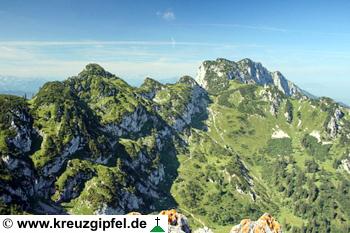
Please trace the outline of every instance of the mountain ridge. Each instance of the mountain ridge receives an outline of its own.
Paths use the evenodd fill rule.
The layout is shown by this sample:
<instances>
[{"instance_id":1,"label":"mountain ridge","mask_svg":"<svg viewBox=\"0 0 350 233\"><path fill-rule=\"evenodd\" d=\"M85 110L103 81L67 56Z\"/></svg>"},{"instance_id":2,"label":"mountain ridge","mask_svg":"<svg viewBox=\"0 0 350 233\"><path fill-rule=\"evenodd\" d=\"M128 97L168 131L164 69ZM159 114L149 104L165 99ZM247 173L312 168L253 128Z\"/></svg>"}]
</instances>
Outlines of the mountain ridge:
<instances>
[{"instance_id":1,"label":"mountain ridge","mask_svg":"<svg viewBox=\"0 0 350 233\"><path fill-rule=\"evenodd\" d=\"M288 232L317 231L346 232L349 228L349 205L347 187L350 187L349 175L350 111L328 98L315 99L304 97L298 98L286 95L276 85L260 85L227 79L225 75L219 81L225 84L223 89L205 90L190 76L183 76L175 84L162 84L148 77L140 87L134 87L95 64L90 64L82 72L62 82L50 82L45 84L33 99L0 95L0 107L5 110L0 115L0 213L21 213L122 214L134 211L149 213L172 208L188 210L216 232L222 232L245 218L257 219L264 213L272 213ZM202 227L189 215L191 227Z\"/></svg>"},{"instance_id":2,"label":"mountain ridge","mask_svg":"<svg viewBox=\"0 0 350 233\"><path fill-rule=\"evenodd\" d=\"M232 61L222 58L218 58L214 61L207 60L203 62L200 66L197 75L196 79L199 84L204 88L210 91L218 87L213 87L207 82L211 82L211 78L212 79L220 80L214 85L225 85L225 81L230 80L237 80L243 83L263 85L274 85L281 91L288 96L297 97L302 95L309 97L313 97L312 95L301 89L293 83L285 78L279 71L269 72L260 62L255 62L250 59L246 58L241 60L237 62ZM225 87L221 87L224 89Z\"/></svg>"}]
</instances>

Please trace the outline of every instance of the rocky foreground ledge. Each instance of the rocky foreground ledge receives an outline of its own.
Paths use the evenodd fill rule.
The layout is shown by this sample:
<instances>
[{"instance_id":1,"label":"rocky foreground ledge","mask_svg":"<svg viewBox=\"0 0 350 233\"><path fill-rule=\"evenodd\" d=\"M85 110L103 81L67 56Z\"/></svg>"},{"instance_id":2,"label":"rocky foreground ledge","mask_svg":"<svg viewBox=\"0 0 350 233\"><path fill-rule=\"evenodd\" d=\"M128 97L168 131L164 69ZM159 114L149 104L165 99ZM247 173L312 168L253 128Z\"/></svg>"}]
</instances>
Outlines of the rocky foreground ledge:
<instances>
[{"instance_id":1,"label":"rocky foreground ledge","mask_svg":"<svg viewBox=\"0 0 350 233\"><path fill-rule=\"evenodd\" d=\"M231 229L230 233L278 233L282 233L282 227L270 214L266 213L264 215L260 217L257 221L253 221L249 219L246 219L242 220L240 224L235 226Z\"/></svg>"},{"instance_id":2,"label":"rocky foreground ledge","mask_svg":"<svg viewBox=\"0 0 350 233\"><path fill-rule=\"evenodd\" d=\"M258 221L253 221L249 219L245 219L241 221L241 223L235 226L231 229L230 233L283 233L281 226L270 214L266 213L257 220ZM192 231L189 225L187 217L182 214L178 213L176 210L172 209L173 210L165 210L160 212L161 215L168 215L168 221L169 225L168 232L171 233L191 233ZM200 229L195 230L194 233L214 233L210 228L205 227ZM133 212L132 211L131 215L138 215L141 213Z\"/></svg>"}]
</instances>

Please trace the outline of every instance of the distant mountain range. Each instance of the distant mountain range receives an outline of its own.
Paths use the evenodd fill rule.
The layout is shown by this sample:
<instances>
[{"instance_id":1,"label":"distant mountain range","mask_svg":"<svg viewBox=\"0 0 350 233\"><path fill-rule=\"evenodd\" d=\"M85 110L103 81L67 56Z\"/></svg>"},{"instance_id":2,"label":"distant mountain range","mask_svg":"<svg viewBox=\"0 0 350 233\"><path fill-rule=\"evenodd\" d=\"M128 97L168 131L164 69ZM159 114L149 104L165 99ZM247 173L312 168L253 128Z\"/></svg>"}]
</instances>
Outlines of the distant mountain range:
<instances>
[{"instance_id":1,"label":"distant mountain range","mask_svg":"<svg viewBox=\"0 0 350 233\"><path fill-rule=\"evenodd\" d=\"M30 98L36 93L42 85L48 81L48 80L40 78L24 78L12 76L0 76L0 94L8 94L20 96L26 96Z\"/></svg>"}]
</instances>

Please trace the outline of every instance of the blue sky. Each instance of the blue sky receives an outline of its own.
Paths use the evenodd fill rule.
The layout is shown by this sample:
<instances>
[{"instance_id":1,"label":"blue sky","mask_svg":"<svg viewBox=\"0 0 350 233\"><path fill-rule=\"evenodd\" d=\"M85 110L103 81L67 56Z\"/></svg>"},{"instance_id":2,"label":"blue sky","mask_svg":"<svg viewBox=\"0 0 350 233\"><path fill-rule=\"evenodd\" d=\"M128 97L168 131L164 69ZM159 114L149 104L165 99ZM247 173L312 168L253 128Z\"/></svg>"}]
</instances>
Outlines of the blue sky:
<instances>
[{"instance_id":1,"label":"blue sky","mask_svg":"<svg viewBox=\"0 0 350 233\"><path fill-rule=\"evenodd\" d=\"M350 96L348 92L350 85L350 13L350 1L296 1L259 1L203 1L191 0L125 1L83 0L37 1L0 0L0 74L27 77L42 77L50 79L60 79L77 74L88 62L96 62L133 84L140 83L147 75L160 80L173 80L182 75L187 74L194 76L201 61L223 57L234 60L239 60L247 57L263 63L269 70L279 70L289 79L305 89L317 95L326 95L350 104Z\"/></svg>"}]
</instances>

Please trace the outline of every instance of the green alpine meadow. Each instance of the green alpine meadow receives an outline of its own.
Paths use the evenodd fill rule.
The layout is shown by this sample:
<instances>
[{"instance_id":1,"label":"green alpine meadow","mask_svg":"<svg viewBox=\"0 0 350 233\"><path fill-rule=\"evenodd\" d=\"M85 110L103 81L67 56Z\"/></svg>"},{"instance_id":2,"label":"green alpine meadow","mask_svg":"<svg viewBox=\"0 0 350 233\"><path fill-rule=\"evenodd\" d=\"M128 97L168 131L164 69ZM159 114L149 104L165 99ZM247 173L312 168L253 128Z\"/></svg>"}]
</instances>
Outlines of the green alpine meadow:
<instances>
[{"instance_id":1,"label":"green alpine meadow","mask_svg":"<svg viewBox=\"0 0 350 233\"><path fill-rule=\"evenodd\" d=\"M148 77L139 87L131 86L121 78L107 71L98 64L89 64L77 75L64 80L45 83L33 97L28 99L11 95L0 95L0 214L126 214L132 212L148 214L173 209L187 217L192 230L203 228L214 232L227 233L243 219L257 219L265 213L270 213L280 222L283 232L300 233L343 233L350 232L350 108L329 98L314 96L288 80L279 72L271 72L260 63L247 59L233 61L220 58L202 62L195 77L183 76L176 83L165 84Z\"/></svg>"}]
</instances>

